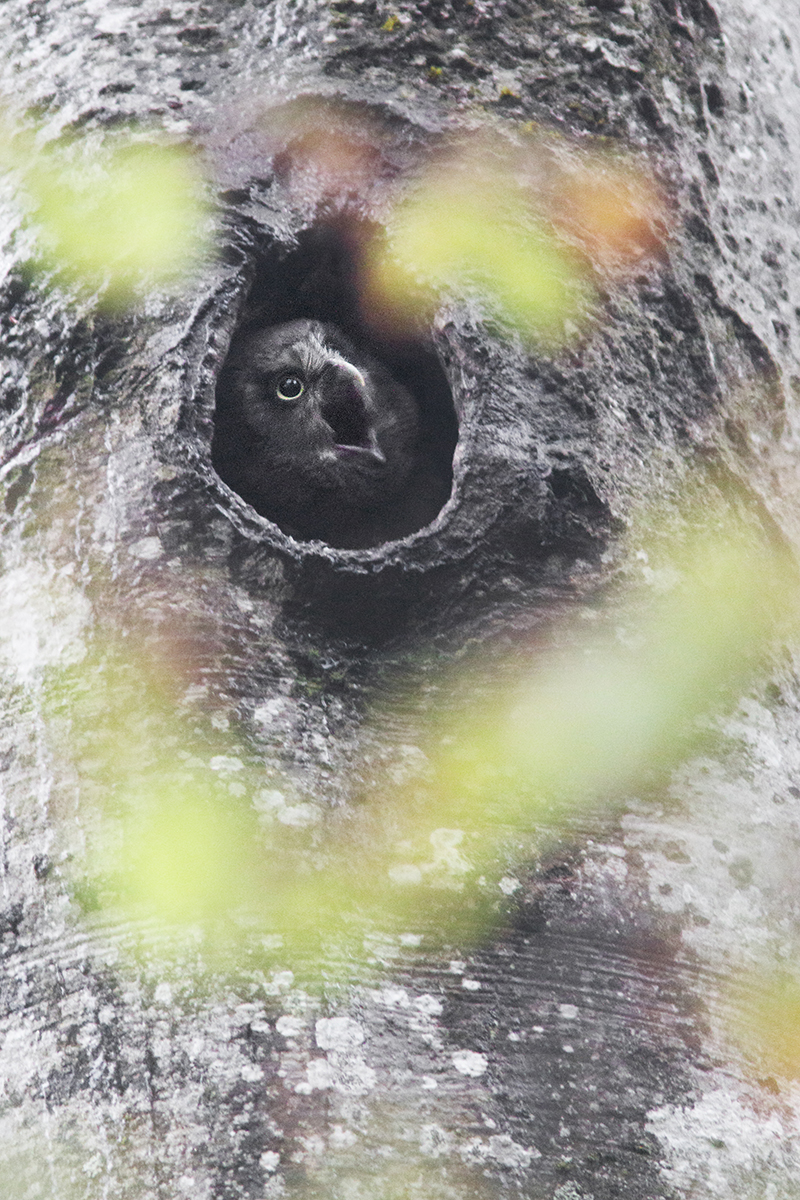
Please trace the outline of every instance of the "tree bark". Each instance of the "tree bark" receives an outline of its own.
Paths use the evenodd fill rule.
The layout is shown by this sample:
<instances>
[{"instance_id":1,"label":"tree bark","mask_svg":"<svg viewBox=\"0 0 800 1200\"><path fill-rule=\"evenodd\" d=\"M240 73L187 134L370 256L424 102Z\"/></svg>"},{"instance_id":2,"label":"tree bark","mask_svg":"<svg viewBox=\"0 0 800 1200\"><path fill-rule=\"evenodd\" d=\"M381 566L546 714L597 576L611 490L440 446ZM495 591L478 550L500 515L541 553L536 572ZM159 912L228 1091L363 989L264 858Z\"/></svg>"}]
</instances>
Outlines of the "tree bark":
<instances>
[{"instance_id":1,"label":"tree bark","mask_svg":"<svg viewBox=\"0 0 800 1200\"><path fill-rule=\"evenodd\" d=\"M221 253L176 297L155 291L123 317L29 273L27 235L10 221L2 308L5 386L3 392L3 911L1 1172L13 1196L211 1198L525 1195L564 1199L791 1196L797 1174L795 1093L772 1065L747 1063L728 1037L738 1010L729 986L767 944L778 961L794 951L800 698L790 659L719 717L716 746L603 813L540 830L501 919L481 943L442 943L435 906L411 928L365 928L366 956L349 958L327 934L290 962L262 930L219 958L203 943L174 952L75 875L107 811L130 808L149 771L274 816L293 838L285 853L317 867L328 824L340 831L371 797L389 807L399 785L426 794L433 719L450 704L445 671L455 655L472 666L474 695L499 687L516 649L533 645L567 613L592 613L609 580L635 577L647 560L619 549L645 495L676 529L692 522L683 498L727 494L776 540L797 544L798 176L797 14L762 0L611 0L535 7L501 0L385 5L365 0L114 7L6 0L1 88L11 106L36 112L45 139L73 132L102 139L132 120L193 142L202 156L225 230ZM353 234L380 227L388 189L415 175L449 132L487 123L499 137L529 121L558 130L567 154L592 134L646 153L675 210L673 233L631 278L605 279L601 317L578 349L537 355L462 297L447 302L413 343L377 338L397 370L427 382L431 437L457 438L452 499L434 523L406 540L355 552L295 540L256 514L218 478L211 461L216 381L238 324L310 315L361 328L351 277ZM331 201L305 167L297 123L307 111L332 145L353 129L375 154L351 195ZM128 772L124 788L112 769L116 746Z\"/></svg>"}]
</instances>

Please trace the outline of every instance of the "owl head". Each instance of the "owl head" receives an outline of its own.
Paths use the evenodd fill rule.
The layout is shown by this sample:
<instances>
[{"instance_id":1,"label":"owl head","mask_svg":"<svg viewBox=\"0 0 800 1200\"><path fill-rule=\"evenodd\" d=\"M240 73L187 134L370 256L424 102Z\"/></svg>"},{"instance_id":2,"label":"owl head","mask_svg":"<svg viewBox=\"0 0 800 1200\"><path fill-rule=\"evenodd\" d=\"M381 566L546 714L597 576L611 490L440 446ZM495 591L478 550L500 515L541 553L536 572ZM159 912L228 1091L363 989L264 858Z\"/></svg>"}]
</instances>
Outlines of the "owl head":
<instances>
[{"instance_id":1,"label":"owl head","mask_svg":"<svg viewBox=\"0 0 800 1200\"><path fill-rule=\"evenodd\" d=\"M325 536L327 527L341 527L387 508L405 485L413 468L419 433L417 403L406 388L393 379L384 366L367 353L356 349L334 325L303 319L248 332L236 340L218 386L217 421L212 457L221 476L261 513L302 536Z\"/></svg>"}]
</instances>

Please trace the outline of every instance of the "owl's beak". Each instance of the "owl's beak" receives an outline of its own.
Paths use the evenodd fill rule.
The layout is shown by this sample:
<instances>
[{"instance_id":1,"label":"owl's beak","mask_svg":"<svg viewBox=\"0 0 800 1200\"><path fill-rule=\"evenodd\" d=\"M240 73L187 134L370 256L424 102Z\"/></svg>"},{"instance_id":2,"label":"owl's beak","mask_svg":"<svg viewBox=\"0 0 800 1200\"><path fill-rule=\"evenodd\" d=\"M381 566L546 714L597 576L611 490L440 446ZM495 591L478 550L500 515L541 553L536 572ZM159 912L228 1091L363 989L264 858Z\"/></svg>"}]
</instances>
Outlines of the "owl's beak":
<instances>
[{"instance_id":1,"label":"owl's beak","mask_svg":"<svg viewBox=\"0 0 800 1200\"><path fill-rule=\"evenodd\" d=\"M370 418L365 397L366 383L360 372L349 363L336 364L343 377L343 386L323 402L320 408L321 416L332 431L335 451L342 456L368 455L381 464L387 461L378 444L375 428Z\"/></svg>"}]
</instances>

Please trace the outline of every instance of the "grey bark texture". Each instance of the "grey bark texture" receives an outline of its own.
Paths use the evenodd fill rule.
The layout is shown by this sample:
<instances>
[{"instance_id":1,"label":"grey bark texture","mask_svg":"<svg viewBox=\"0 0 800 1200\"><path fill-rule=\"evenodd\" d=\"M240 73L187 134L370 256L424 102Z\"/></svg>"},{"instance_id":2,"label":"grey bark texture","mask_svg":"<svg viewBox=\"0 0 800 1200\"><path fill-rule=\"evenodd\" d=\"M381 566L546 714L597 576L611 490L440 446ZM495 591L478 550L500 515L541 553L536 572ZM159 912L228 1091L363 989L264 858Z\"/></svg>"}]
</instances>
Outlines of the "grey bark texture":
<instances>
[{"instance_id":1,"label":"grey bark texture","mask_svg":"<svg viewBox=\"0 0 800 1200\"><path fill-rule=\"evenodd\" d=\"M155 294L122 318L27 275L28 240L9 215L4 255L2 440L3 900L0 994L0 1196L176 1199L502 1195L579 1200L796 1196L798 1096L784 1080L749 1069L726 1038L732 972L796 947L800 748L797 682L788 664L718 719L717 747L597 819L577 818L526 875L483 944L441 946L434 912L407 931L369 929L369 972L310 942L310 987L274 946L224 969L201 970L203 955L127 954L142 931L81 899L71 867L85 849L106 784L98 763L123 726L103 698L122 648L160 666L159 689L192 736L182 745L134 671L124 686L144 761L174 760L175 775L289 815L298 827L298 856L324 853L313 831L413 779L424 793L431 718L449 702L441 671L457 653L487 679L564 610L590 611L609 576L646 570L633 553L621 566L617 546L642 495L654 497L680 526L682 497L737 485L740 505L777 538L797 543L797 396L800 116L800 15L769 0L615 0L543 4L482 0L170 4L5 0L0 87L10 105L37 112L46 137L79 130L98 139L131 119L194 141L204 158L225 229L223 252L175 298ZM215 382L237 323L261 315L355 319L339 242L285 174L280 125L264 114L308 96L323 98L319 122L371 121L379 131L378 170L344 205L349 229L380 221L383 192L447 132L489 121L498 130L529 120L560 130L566 148L593 134L647 153L678 214L671 238L626 282L609 280L596 326L578 349L540 356L492 326L474 303L455 299L438 313L407 369L434 378L440 436L447 438L447 386L460 422L451 500L434 523L403 541L356 552L292 540L233 495L210 465ZM295 291L324 262L332 312L303 313ZM232 729L245 759L219 752Z\"/></svg>"}]
</instances>

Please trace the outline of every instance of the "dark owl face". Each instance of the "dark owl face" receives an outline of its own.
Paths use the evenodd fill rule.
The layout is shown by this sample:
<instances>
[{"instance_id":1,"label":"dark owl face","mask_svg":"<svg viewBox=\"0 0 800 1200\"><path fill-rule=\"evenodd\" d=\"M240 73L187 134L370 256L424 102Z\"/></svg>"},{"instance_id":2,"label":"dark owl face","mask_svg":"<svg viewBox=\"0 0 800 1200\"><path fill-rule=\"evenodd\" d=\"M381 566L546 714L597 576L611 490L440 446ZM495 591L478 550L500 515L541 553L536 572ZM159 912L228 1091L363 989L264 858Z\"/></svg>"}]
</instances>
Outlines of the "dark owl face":
<instances>
[{"instance_id":1,"label":"dark owl face","mask_svg":"<svg viewBox=\"0 0 800 1200\"><path fill-rule=\"evenodd\" d=\"M402 464L397 461L416 433L415 407L409 395L372 364L356 361L356 352L337 331L316 321L295 321L252 334L241 346L235 380L242 416L276 467L284 461L310 481L337 487L337 480L359 488L359 481L382 477L391 478Z\"/></svg>"},{"instance_id":2,"label":"dark owl face","mask_svg":"<svg viewBox=\"0 0 800 1200\"><path fill-rule=\"evenodd\" d=\"M217 424L213 452L214 462L223 478L264 515L307 536L324 536L324 508L336 512L339 525L386 506L404 485L414 465L418 435L417 404L407 390L391 378L384 367L368 355L357 351L335 327L310 320L298 320L244 335L233 347L218 387Z\"/></svg>"}]
</instances>

